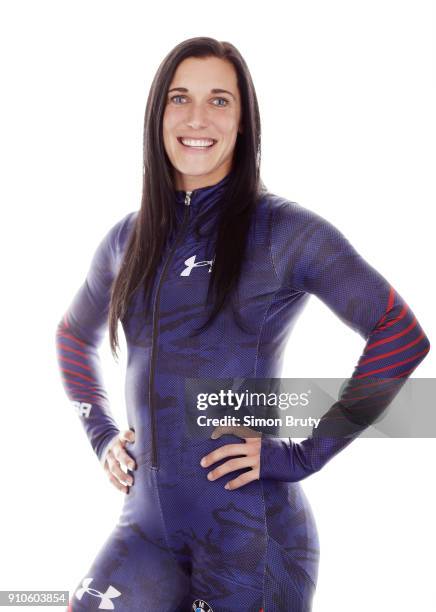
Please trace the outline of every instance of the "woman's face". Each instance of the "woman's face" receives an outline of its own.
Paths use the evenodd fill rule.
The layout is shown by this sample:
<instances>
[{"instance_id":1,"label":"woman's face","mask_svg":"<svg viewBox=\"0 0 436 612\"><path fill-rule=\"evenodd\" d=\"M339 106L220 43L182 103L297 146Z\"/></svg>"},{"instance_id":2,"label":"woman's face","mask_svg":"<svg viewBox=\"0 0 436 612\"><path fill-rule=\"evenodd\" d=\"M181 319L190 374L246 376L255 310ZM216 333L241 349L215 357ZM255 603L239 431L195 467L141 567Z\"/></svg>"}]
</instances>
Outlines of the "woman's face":
<instances>
[{"instance_id":1,"label":"woman's face","mask_svg":"<svg viewBox=\"0 0 436 612\"><path fill-rule=\"evenodd\" d=\"M242 131L240 123L241 107L236 72L231 62L214 57L200 58L190 57L182 61L178 66L168 89L166 106L163 118L163 139L166 152L174 168L175 188L187 191L214 184L226 176L231 169L234 149L238 131ZM210 144L212 138L215 143L211 146L204 146ZM185 144L181 143L183 137ZM208 142L198 142L204 140Z\"/></svg>"}]
</instances>

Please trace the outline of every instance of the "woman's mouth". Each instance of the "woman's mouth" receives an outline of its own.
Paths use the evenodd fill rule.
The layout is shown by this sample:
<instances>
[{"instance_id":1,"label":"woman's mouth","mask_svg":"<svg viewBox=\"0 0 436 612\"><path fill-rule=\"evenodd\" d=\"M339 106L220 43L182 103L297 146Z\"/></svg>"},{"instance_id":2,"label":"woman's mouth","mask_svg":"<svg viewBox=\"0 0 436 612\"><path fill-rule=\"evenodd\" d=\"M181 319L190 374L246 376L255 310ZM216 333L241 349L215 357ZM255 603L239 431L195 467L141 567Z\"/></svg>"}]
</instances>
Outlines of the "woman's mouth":
<instances>
[{"instance_id":1,"label":"woman's mouth","mask_svg":"<svg viewBox=\"0 0 436 612\"><path fill-rule=\"evenodd\" d=\"M191 139L193 138L178 137L177 139L181 145L185 147L186 149L202 151L207 150L212 148L217 141L211 138Z\"/></svg>"}]
</instances>

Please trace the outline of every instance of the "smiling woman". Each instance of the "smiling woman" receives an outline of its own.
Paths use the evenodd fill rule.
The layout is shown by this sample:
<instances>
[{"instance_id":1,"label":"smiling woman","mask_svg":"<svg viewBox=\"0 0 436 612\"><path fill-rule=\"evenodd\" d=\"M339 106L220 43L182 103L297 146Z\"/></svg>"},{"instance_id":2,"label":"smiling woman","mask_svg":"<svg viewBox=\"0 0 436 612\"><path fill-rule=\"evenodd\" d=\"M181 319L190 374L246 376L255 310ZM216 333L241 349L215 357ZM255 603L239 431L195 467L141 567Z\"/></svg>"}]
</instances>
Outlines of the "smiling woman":
<instances>
[{"instance_id":1,"label":"smiling woman","mask_svg":"<svg viewBox=\"0 0 436 612\"><path fill-rule=\"evenodd\" d=\"M260 119L255 91L246 63L232 44L203 37L183 41L172 50L159 67L148 98L144 124L144 179L141 209L127 214L107 232L98 246L86 278L58 325L56 338L59 364L66 392L74 404L94 450L112 484L127 493L119 521L73 594L71 611L114 609L119 612L185 612L198 609L214 612L309 612L318 578L319 540L313 513L299 481L318 471L353 439L311 437L299 444L267 436L246 427L201 428L204 435L192 438L185 419L187 379L201 379L207 392L207 379L279 378L289 334L312 293L318 297L345 323L368 341L353 373L354 392L367 385L377 390L377 410L386 401L385 376L404 381L427 354L430 344L411 309L385 278L363 259L338 229L318 214L268 191L260 179ZM129 431L121 433L111 414L101 372L98 348L109 325L110 346L116 356L118 321L122 324L127 344L126 400ZM347 387L329 413L353 415L352 392Z\"/></svg>"},{"instance_id":2,"label":"smiling woman","mask_svg":"<svg viewBox=\"0 0 436 612\"><path fill-rule=\"evenodd\" d=\"M163 119L163 138L166 151L174 170L175 187L179 190L189 191L216 183L229 173L232 166L233 155L238 132L242 134L241 121L241 106L236 73L232 63L217 57L189 57L178 65L170 85L168 98ZM174 91L183 92L176 95L171 95ZM215 87L218 82L222 87Z\"/></svg>"}]
</instances>

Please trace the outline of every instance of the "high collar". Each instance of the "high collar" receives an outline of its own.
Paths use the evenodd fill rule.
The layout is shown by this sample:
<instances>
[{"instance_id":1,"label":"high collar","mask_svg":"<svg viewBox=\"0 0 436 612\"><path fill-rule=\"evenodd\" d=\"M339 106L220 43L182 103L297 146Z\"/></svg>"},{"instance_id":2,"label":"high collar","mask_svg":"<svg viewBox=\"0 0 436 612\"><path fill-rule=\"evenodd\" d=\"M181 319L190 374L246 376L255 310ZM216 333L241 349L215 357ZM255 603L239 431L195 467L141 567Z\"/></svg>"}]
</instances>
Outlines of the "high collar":
<instances>
[{"instance_id":1,"label":"high collar","mask_svg":"<svg viewBox=\"0 0 436 612\"><path fill-rule=\"evenodd\" d=\"M190 192L182 190L174 190L177 204L181 206L185 206L185 199L187 194L191 193L190 204L193 213L202 213L212 209L217 204L229 181L233 171L231 169L225 177L215 184L195 189Z\"/></svg>"}]
</instances>

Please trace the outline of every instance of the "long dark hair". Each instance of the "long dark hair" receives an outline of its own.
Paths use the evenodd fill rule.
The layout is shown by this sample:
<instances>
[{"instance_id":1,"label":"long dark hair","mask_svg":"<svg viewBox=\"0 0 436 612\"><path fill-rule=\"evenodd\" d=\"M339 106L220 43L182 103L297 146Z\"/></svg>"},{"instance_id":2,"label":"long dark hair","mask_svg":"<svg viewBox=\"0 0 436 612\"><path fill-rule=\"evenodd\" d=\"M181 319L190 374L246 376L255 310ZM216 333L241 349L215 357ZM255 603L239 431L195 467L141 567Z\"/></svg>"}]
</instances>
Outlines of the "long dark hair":
<instances>
[{"instance_id":1,"label":"long dark hair","mask_svg":"<svg viewBox=\"0 0 436 612\"><path fill-rule=\"evenodd\" d=\"M211 303L213 294L214 301L209 318L195 333L199 332L209 325L232 294L240 275L251 216L258 199L265 187L260 178L261 138L260 116L256 94L249 70L239 51L230 43L207 37L196 37L184 41L173 48L160 64L151 86L145 112L143 142L143 182L141 206L120 269L112 287L109 314L109 333L111 350L114 357L118 346L117 325L126 313L131 296L142 283L145 303L149 302L155 271L160 261L167 238L177 226L172 165L165 151L162 126L168 90L174 74L180 62L189 57L215 57L230 61L235 68L241 103L242 133L238 133L233 156L231 172L219 204L220 210L215 255L207 293L207 304ZM239 326L237 313L233 309Z\"/></svg>"}]
</instances>

